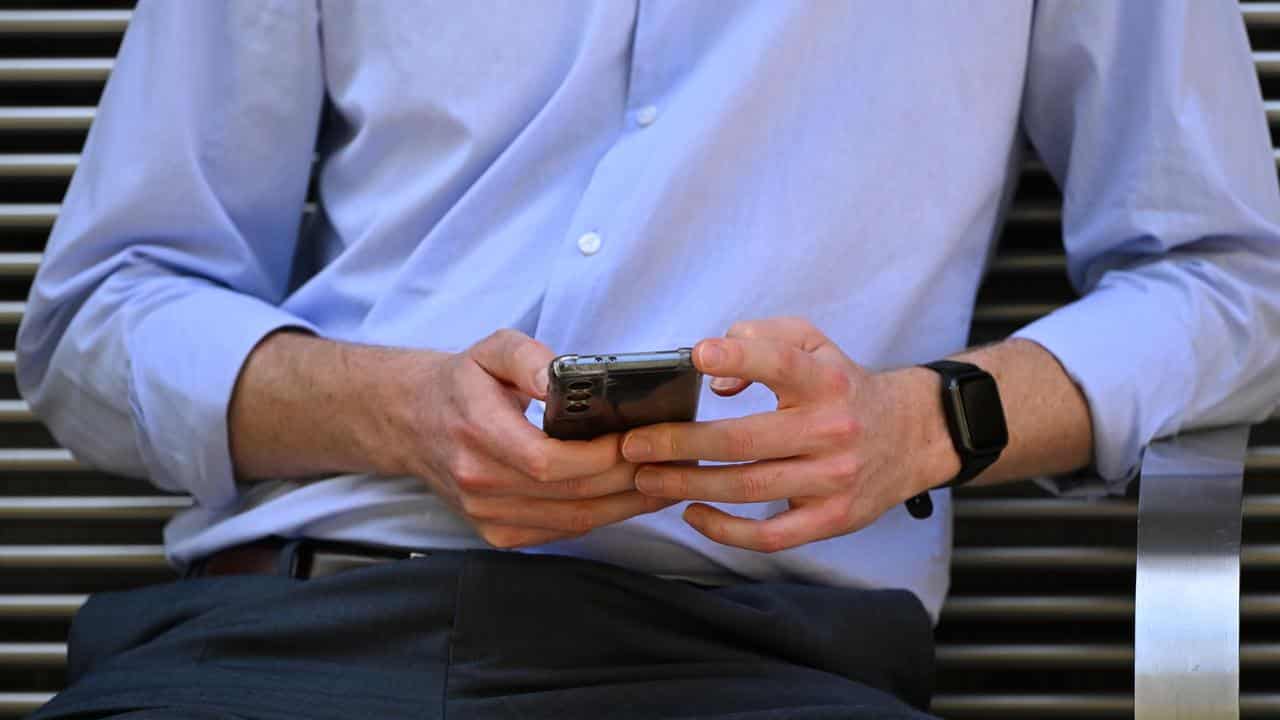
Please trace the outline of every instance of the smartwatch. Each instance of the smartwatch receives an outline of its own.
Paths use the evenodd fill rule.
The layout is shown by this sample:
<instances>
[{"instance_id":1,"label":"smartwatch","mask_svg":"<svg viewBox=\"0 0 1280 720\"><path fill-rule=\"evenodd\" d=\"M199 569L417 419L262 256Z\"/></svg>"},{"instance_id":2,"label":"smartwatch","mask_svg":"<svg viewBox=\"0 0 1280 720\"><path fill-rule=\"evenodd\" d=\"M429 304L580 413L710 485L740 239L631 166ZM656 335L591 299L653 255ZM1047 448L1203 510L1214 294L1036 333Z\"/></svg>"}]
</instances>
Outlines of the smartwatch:
<instances>
[{"instance_id":1,"label":"smartwatch","mask_svg":"<svg viewBox=\"0 0 1280 720\"><path fill-rule=\"evenodd\" d=\"M974 365L958 361L942 360L921 365L938 373L942 379L941 399L947 425L953 446L961 461L961 469L955 477L940 487L954 487L969 481L995 462L1008 442L1007 427L995 379L989 373ZM927 491L908 499L905 505L912 516L922 520L932 514L933 506Z\"/></svg>"}]
</instances>

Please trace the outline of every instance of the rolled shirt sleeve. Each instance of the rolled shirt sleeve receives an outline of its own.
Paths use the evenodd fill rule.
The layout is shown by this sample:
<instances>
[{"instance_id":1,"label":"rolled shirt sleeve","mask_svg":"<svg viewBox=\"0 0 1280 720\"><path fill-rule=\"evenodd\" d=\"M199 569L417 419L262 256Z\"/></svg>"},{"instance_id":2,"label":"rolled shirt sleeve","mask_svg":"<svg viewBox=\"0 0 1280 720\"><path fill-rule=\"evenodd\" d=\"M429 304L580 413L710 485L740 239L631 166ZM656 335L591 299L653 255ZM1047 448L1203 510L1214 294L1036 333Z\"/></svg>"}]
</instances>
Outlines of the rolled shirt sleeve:
<instances>
[{"instance_id":1,"label":"rolled shirt sleeve","mask_svg":"<svg viewBox=\"0 0 1280 720\"><path fill-rule=\"evenodd\" d=\"M19 389L60 443L91 464L116 473L147 477L163 489L190 492L202 506L223 507L236 497L226 420L227 406L243 361L262 338L281 327L314 328L278 307L289 285L324 93L315 4L254 0L211 3L144 2L138 4L38 273L17 339Z\"/></svg>"},{"instance_id":2,"label":"rolled shirt sleeve","mask_svg":"<svg viewBox=\"0 0 1280 720\"><path fill-rule=\"evenodd\" d=\"M1083 297L1016 332L1015 336L1035 341L1053 353L1086 396L1093 420L1096 470L1112 492L1120 492L1138 470L1142 451L1153 439L1201 427L1264 420L1280 400L1280 193L1261 98L1238 6L1228 0L1171 0L1160 3L1040 1L1036 7L1022 120L1028 137L1063 190L1063 233L1071 281Z\"/></svg>"}]
</instances>

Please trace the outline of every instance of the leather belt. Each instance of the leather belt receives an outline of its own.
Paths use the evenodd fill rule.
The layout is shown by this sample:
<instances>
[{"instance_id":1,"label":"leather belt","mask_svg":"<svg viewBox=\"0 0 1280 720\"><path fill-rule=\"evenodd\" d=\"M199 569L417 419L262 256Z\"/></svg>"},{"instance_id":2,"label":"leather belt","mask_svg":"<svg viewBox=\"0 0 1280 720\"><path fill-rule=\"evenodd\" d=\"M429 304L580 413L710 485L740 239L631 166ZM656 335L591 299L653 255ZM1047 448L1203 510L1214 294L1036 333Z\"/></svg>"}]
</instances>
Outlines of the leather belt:
<instances>
[{"instance_id":1,"label":"leather belt","mask_svg":"<svg viewBox=\"0 0 1280 720\"><path fill-rule=\"evenodd\" d=\"M227 548L192 564L188 569L186 577L201 577L231 575L274 575L302 579L315 578L392 561L428 556L431 551L413 551L387 547L306 539L290 540L279 538L270 538Z\"/></svg>"}]
</instances>

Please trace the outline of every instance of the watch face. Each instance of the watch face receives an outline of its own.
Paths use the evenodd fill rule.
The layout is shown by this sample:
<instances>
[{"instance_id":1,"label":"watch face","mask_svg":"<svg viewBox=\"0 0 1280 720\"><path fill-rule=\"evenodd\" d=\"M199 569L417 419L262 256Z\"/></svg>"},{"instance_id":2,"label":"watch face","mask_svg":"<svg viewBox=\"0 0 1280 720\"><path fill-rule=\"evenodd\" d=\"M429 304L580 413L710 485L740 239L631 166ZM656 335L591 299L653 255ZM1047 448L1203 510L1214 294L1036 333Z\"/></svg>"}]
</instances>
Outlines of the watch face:
<instances>
[{"instance_id":1,"label":"watch face","mask_svg":"<svg viewBox=\"0 0 1280 720\"><path fill-rule=\"evenodd\" d=\"M965 433L972 452L980 454L994 453L1003 449L1008 441L1006 425L1002 407L994 379L987 374L960 378L958 387L964 417Z\"/></svg>"}]
</instances>

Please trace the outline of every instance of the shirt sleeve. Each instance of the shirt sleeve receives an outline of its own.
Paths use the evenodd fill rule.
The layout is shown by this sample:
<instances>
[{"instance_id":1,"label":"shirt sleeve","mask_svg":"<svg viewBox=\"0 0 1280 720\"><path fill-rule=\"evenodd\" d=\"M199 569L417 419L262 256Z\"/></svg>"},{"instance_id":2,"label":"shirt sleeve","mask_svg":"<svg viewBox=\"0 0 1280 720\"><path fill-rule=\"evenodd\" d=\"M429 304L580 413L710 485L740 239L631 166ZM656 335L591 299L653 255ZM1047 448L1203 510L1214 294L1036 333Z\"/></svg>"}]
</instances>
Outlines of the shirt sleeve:
<instances>
[{"instance_id":1,"label":"shirt sleeve","mask_svg":"<svg viewBox=\"0 0 1280 720\"><path fill-rule=\"evenodd\" d=\"M1280 193L1263 107L1239 8L1231 0L1167 0L1160 2L1083 2L1040 0L1035 10L1023 112L1024 130L1064 192L1063 231L1071 282L1083 297L1015 333L1048 348L1083 391L1093 418L1096 469L1113 493L1122 491L1139 467L1142 449L1155 438L1206 426L1261 421L1274 411L1280 396Z\"/></svg>"},{"instance_id":2,"label":"shirt sleeve","mask_svg":"<svg viewBox=\"0 0 1280 720\"><path fill-rule=\"evenodd\" d=\"M17 340L19 389L56 438L81 459L110 472L147 477L160 488L190 492L203 506L223 507L236 497L226 424L228 402L244 358L262 338L278 328L311 326L278 308L289 284L324 93L316 6L291 0L234 0L226 2L139 2L35 280Z\"/></svg>"}]
</instances>

